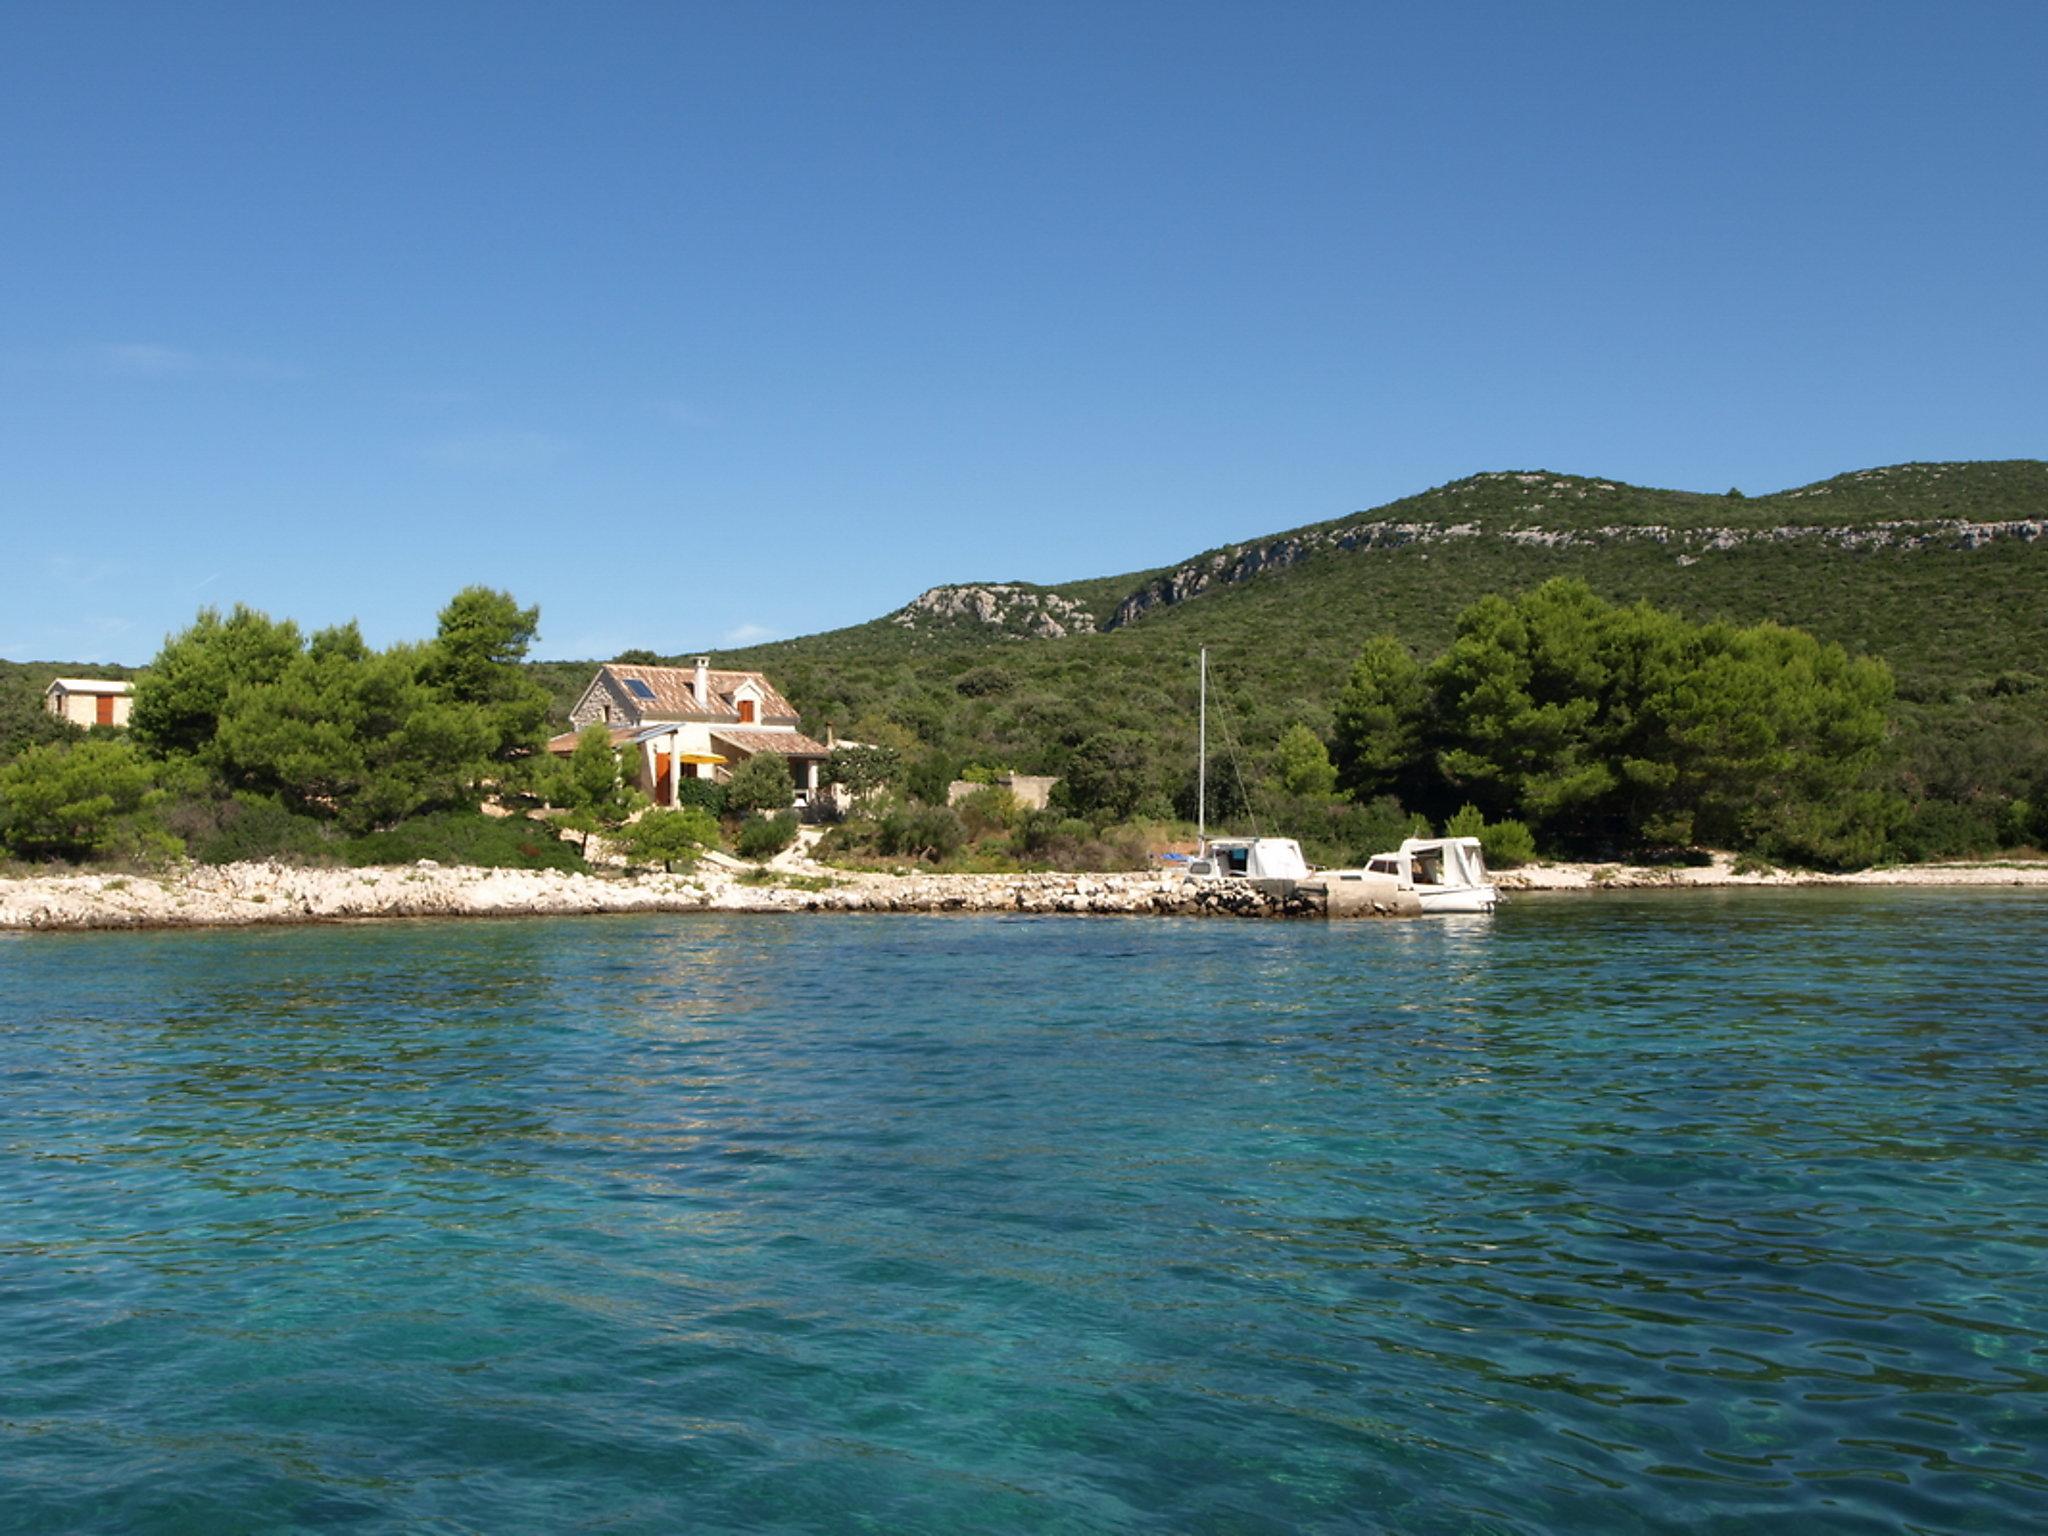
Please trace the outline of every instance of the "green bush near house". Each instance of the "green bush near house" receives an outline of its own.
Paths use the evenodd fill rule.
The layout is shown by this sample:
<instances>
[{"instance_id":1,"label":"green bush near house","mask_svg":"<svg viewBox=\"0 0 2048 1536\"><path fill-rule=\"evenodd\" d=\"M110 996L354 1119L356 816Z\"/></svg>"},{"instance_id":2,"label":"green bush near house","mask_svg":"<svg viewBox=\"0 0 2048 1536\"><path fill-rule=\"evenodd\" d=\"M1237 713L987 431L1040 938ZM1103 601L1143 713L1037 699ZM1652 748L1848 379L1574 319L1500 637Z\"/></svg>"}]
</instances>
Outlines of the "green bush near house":
<instances>
[{"instance_id":1,"label":"green bush near house","mask_svg":"<svg viewBox=\"0 0 2048 1536\"><path fill-rule=\"evenodd\" d=\"M727 808L727 799L725 786L711 779L684 777L676 781L676 797L681 808L695 808L705 811L714 818L723 816Z\"/></svg>"},{"instance_id":2,"label":"green bush near house","mask_svg":"<svg viewBox=\"0 0 2048 1536\"><path fill-rule=\"evenodd\" d=\"M742 858L757 859L770 858L790 847L797 838L799 820L793 811L786 810L770 817L751 817L742 823L736 837L736 851Z\"/></svg>"},{"instance_id":3,"label":"green bush near house","mask_svg":"<svg viewBox=\"0 0 2048 1536\"><path fill-rule=\"evenodd\" d=\"M949 807L937 805L908 805L891 808L877 823L876 846L881 854L937 863L960 851L966 841L966 830L960 818Z\"/></svg>"},{"instance_id":4,"label":"green bush near house","mask_svg":"<svg viewBox=\"0 0 2048 1536\"><path fill-rule=\"evenodd\" d=\"M791 806L795 796L794 783L786 757L772 753L761 753L746 760L735 768L725 786L725 809L728 815L744 815L757 811L779 812Z\"/></svg>"},{"instance_id":5,"label":"green bush near house","mask_svg":"<svg viewBox=\"0 0 2048 1536\"><path fill-rule=\"evenodd\" d=\"M968 838L977 839L995 831L1006 831L1016 826L1021 818L1022 812L1013 793L997 785L989 784L975 790L963 797L953 809L960 819Z\"/></svg>"},{"instance_id":6,"label":"green bush near house","mask_svg":"<svg viewBox=\"0 0 2048 1536\"><path fill-rule=\"evenodd\" d=\"M621 831L616 840L631 864L660 864L672 873L679 864L687 869L705 847L715 847L719 841L719 826L713 815L695 806L676 809L650 809Z\"/></svg>"}]
</instances>

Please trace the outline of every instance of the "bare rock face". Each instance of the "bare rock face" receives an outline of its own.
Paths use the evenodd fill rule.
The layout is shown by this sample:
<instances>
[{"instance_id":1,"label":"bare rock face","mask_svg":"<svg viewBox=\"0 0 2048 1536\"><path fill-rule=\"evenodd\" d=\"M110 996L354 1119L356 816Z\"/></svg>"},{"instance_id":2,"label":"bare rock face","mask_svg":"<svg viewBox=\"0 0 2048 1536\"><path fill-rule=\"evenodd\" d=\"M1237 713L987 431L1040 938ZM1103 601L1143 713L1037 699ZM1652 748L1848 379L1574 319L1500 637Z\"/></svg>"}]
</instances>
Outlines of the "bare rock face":
<instances>
[{"instance_id":1,"label":"bare rock face","mask_svg":"<svg viewBox=\"0 0 2048 1536\"><path fill-rule=\"evenodd\" d=\"M931 588L890 617L892 622L916 630L972 624L1019 637L1063 638L1072 633L1095 630L1095 617L1084 605L1057 593L1011 584L942 586Z\"/></svg>"}]
</instances>

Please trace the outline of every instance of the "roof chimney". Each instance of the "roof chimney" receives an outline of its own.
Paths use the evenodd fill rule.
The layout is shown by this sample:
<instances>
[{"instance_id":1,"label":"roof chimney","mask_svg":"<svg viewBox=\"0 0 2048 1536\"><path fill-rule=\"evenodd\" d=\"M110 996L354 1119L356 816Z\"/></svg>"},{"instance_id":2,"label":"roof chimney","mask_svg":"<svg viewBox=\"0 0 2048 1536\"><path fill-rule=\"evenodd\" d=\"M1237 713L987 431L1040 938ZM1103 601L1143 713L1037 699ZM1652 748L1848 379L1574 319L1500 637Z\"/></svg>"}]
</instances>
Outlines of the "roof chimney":
<instances>
[{"instance_id":1,"label":"roof chimney","mask_svg":"<svg viewBox=\"0 0 2048 1536\"><path fill-rule=\"evenodd\" d=\"M696 705L699 710L707 710L710 705L709 658L701 656L696 659L693 689Z\"/></svg>"}]
</instances>

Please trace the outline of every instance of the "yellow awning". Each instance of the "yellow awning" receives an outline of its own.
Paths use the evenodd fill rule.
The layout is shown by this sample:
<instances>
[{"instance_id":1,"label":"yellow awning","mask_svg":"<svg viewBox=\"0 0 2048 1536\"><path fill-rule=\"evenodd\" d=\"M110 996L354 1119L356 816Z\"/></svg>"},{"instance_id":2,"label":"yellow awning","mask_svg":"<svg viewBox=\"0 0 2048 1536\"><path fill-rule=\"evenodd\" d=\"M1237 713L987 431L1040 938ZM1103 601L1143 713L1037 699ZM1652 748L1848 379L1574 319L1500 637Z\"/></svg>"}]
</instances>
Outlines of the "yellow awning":
<instances>
[{"instance_id":1,"label":"yellow awning","mask_svg":"<svg viewBox=\"0 0 2048 1536\"><path fill-rule=\"evenodd\" d=\"M682 763L705 765L713 765L722 764L728 761L726 757L716 754L677 754L675 760Z\"/></svg>"}]
</instances>

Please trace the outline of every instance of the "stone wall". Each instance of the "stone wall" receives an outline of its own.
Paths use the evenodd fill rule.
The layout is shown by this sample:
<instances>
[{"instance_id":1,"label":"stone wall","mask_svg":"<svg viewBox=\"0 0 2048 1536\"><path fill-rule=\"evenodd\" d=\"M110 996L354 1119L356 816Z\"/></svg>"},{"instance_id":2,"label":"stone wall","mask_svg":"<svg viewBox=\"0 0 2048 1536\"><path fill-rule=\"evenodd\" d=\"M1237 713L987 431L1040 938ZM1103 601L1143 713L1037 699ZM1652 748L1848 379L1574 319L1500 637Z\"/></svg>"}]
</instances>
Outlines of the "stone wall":
<instances>
[{"instance_id":1,"label":"stone wall","mask_svg":"<svg viewBox=\"0 0 2048 1536\"><path fill-rule=\"evenodd\" d=\"M1060 781L1057 776L1003 775L988 784L963 779L951 781L948 788L948 805L956 805L977 791L986 788L1008 789L1020 808L1027 810L1043 810L1048 808L1051 789Z\"/></svg>"}]
</instances>

